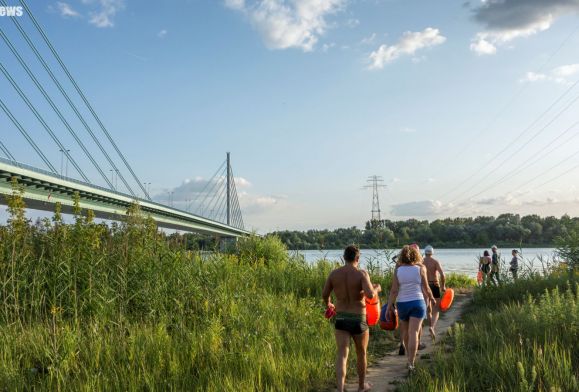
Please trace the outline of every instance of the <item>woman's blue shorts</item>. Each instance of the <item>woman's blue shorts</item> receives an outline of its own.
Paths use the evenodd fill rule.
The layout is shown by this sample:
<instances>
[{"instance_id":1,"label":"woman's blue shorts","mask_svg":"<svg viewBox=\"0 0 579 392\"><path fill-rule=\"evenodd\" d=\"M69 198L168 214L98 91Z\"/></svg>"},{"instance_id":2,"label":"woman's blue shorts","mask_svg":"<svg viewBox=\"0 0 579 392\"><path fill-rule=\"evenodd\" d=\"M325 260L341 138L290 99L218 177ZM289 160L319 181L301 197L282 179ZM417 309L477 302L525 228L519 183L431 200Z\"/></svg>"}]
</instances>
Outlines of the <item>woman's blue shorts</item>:
<instances>
[{"instance_id":1,"label":"woman's blue shorts","mask_svg":"<svg viewBox=\"0 0 579 392\"><path fill-rule=\"evenodd\" d=\"M413 317L423 319L426 315L426 308L425 301L422 299L418 300L403 302L397 302L397 307L399 319L404 321L408 321L410 317Z\"/></svg>"}]
</instances>

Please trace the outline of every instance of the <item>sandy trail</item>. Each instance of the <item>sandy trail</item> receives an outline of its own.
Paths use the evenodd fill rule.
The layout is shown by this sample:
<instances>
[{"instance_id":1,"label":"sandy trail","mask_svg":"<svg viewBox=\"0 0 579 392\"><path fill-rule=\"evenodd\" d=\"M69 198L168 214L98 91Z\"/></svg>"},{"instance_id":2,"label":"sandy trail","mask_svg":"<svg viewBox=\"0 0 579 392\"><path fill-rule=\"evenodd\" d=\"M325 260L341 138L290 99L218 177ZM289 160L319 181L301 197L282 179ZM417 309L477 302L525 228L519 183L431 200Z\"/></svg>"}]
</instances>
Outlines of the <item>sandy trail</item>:
<instances>
[{"instance_id":1,"label":"sandy trail","mask_svg":"<svg viewBox=\"0 0 579 392\"><path fill-rule=\"evenodd\" d=\"M398 349L389 353L379 360L368 369L366 381L373 384L372 391L380 392L387 391L394 391L398 383L403 381L406 377L408 372L406 368L406 356L398 356ZM470 297L470 295L456 293L453 305L449 311L441 315L436 327L437 342L441 340L447 332L448 328L454 324L460 316L465 305ZM420 358L423 354L429 354L433 352L435 347L433 345L428 332L428 327L425 327L423 333L422 342L426 344L426 348L417 352L417 363L425 360ZM349 381L346 387L347 391L358 391L357 377L350 375Z\"/></svg>"}]
</instances>

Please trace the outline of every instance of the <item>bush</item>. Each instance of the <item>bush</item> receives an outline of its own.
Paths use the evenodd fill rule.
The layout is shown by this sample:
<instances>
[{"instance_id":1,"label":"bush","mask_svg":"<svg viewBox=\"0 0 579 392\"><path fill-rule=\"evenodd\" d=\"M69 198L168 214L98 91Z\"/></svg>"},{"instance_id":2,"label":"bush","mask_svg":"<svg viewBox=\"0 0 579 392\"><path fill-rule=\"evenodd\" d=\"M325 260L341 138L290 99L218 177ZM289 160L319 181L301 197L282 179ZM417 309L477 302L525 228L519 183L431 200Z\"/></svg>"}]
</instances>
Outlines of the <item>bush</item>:
<instances>
[{"instance_id":1,"label":"bush","mask_svg":"<svg viewBox=\"0 0 579 392\"><path fill-rule=\"evenodd\" d=\"M240 262L255 264L263 264L267 265L286 262L288 259L288 253L286 247L277 236L260 237L256 235L252 235L252 236L240 238L237 244L237 251Z\"/></svg>"}]
</instances>

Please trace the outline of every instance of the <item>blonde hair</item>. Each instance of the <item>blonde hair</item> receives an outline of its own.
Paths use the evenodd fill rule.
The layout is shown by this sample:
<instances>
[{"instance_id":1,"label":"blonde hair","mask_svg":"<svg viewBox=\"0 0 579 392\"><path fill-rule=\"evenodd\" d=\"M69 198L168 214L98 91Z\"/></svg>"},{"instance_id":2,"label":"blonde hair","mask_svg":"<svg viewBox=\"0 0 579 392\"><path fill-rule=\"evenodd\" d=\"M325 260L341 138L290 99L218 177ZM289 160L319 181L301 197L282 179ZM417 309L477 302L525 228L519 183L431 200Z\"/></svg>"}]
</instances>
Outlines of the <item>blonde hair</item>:
<instances>
[{"instance_id":1,"label":"blonde hair","mask_svg":"<svg viewBox=\"0 0 579 392\"><path fill-rule=\"evenodd\" d=\"M402 249L399 256L397 261L399 265L412 265L421 264L423 260L422 256L418 250L414 247L406 245Z\"/></svg>"}]
</instances>

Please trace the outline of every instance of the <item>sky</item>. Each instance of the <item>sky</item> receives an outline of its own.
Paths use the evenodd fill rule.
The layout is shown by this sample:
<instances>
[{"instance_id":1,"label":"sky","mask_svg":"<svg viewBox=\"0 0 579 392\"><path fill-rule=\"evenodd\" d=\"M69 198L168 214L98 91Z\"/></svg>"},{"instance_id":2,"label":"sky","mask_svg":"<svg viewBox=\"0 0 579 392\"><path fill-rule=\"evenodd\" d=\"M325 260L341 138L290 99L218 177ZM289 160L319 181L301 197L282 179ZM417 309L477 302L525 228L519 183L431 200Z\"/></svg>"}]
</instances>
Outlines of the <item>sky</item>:
<instances>
[{"instance_id":1,"label":"sky","mask_svg":"<svg viewBox=\"0 0 579 392\"><path fill-rule=\"evenodd\" d=\"M362 226L371 216L372 190L364 188L370 175L382 176L385 187L380 189L381 217L388 219L429 219L509 213L549 215L579 215L579 149L579 0L414 1L410 0L177 0L158 2L143 0L26 0L30 8L142 183L147 182L156 200L167 203L171 191L174 206L181 208L206 184L230 151L245 226L263 233L275 230ZM4 42L0 40L0 60L93 182L105 185L55 112L51 109ZM0 26L52 97L72 128L77 129L107 176L111 169L11 21L0 13ZM59 150L1 73L0 96L58 170L66 165ZM4 114L0 112L1 140L18 161L42 168L47 168ZM18 19L84 115L90 116L24 12ZM20 6L19 0L2 0L9 6ZM78 177L71 165L68 174ZM91 117L90 127L99 128Z\"/></svg>"}]
</instances>

